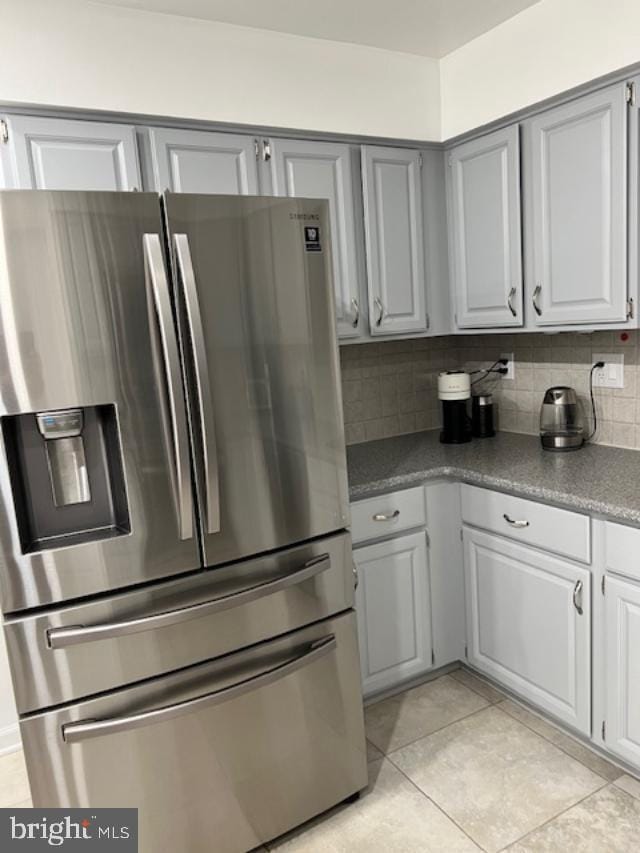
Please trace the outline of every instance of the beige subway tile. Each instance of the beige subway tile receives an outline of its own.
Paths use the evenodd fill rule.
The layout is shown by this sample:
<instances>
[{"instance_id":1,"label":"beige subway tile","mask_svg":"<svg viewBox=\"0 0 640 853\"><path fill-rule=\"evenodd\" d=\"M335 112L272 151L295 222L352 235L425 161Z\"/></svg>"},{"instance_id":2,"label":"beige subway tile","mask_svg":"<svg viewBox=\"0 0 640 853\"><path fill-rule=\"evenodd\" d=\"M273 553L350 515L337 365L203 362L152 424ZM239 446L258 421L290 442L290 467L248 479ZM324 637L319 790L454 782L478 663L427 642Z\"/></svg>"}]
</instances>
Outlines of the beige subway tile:
<instances>
[{"instance_id":1,"label":"beige subway tile","mask_svg":"<svg viewBox=\"0 0 640 853\"><path fill-rule=\"evenodd\" d=\"M363 379L361 383L361 399L363 400L376 399L380 397L380 379L376 377L374 378Z\"/></svg>"},{"instance_id":2,"label":"beige subway tile","mask_svg":"<svg viewBox=\"0 0 640 853\"><path fill-rule=\"evenodd\" d=\"M516 364L515 375L515 382L516 388L520 391L528 391L533 390L533 369L529 367L524 368Z\"/></svg>"},{"instance_id":3,"label":"beige subway tile","mask_svg":"<svg viewBox=\"0 0 640 853\"><path fill-rule=\"evenodd\" d=\"M533 371L533 391L544 391L551 386L551 371L545 366L536 366Z\"/></svg>"},{"instance_id":4,"label":"beige subway tile","mask_svg":"<svg viewBox=\"0 0 640 853\"><path fill-rule=\"evenodd\" d=\"M517 427L517 412L514 410L509 410L501 409L499 412L499 417L500 429L506 431L515 431Z\"/></svg>"},{"instance_id":5,"label":"beige subway tile","mask_svg":"<svg viewBox=\"0 0 640 853\"><path fill-rule=\"evenodd\" d=\"M392 416L383 417L382 422L382 428L385 436L392 436L398 433L399 429L398 424L398 418L396 414Z\"/></svg>"},{"instance_id":6,"label":"beige subway tile","mask_svg":"<svg viewBox=\"0 0 640 853\"><path fill-rule=\"evenodd\" d=\"M350 445L363 442L365 441L365 427L364 423L345 424L345 436L346 444Z\"/></svg>"},{"instance_id":7,"label":"beige subway tile","mask_svg":"<svg viewBox=\"0 0 640 853\"><path fill-rule=\"evenodd\" d=\"M353 402L345 402L344 407L344 419L346 424L350 424L364 420L363 405L363 401L355 401Z\"/></svg>"},{"instance_id":8,"label":"beige subway tile","mask_svg":"<svg viewBox=\"0 0 640 853\"><path fill-rule=\"evenodd\" d=\"M634 424L613 422L613 444L620 447L632 448L635 447L635 428Z\"/></svg>"},{"instance_id":9,"label":"beige subway tile","mask_svg":"<svg viewBox=\"0 0 640 853\"><path fill-rule=\"evenodd\" d=\"M367 441L378 439L384 437L384 423L382 419L370 420L364 424L365 432L365 436Z\"/></svg>"},{"instance_id":10,"label":"beige subway tile","mask_svg":"<svg viewBox=\"0 0 640 853\"><path fill-rule=\"evenodd\" d=\"M414 432L416 428L415 416L412 412L398 415L398 433L409 433Z\"/></svg>"},{"instance_id":11,"label":"beige subway tile","mask_svg":"<svg viewBox=\"0 0 640 853\"><path fill-rule=\"evenodd\" d=\"M613 421L619 423L626 424L633 423L635 420L636 400L629 398L613 398Z\"/></svg>"},{"instance_id":12,"label":"beige subway tile","mask_svg":"<svg viewBox=\"0 0 640 853\"><path fill-rule=\"evenodd\" d=\"M372 420L381 417L382 413L382 402L380 397L361 401L362 408L361 419L364 420Z\"/></svg>"},{"instance_id":13,"label":"beige subway tile","mask_svg":"<svg viewBox=\"0 0 640 853\"><path fill-rule=\"evenodd\" d=\"M343 401L347 403L358 401L361 399L362 386L360 381L347 381L342 384Z\"/></svg>"},{"instance_id":14,"label":"beige subway tile","mask_svg":"<svg viewBox=\"0 0 640 853\"><path fill-rule=\"evenodd\" d=\"M415 412L414 417L415 427L417 431L432 429L435 425L433 415L433 413L429 411L424 411L420 412Z\"/></svg>"},{"instance_id":15,"label":"beige subway tile","mask_svg":"<svg viewBox=\"0 0 640 853\"><path fill-rule=\"evenodd\" d=\"M533 434L537 433L539 429L538 418L536 414L527 412L517 412L516 417L517 431L528 434Z\"/></svg>"}]
</instances>

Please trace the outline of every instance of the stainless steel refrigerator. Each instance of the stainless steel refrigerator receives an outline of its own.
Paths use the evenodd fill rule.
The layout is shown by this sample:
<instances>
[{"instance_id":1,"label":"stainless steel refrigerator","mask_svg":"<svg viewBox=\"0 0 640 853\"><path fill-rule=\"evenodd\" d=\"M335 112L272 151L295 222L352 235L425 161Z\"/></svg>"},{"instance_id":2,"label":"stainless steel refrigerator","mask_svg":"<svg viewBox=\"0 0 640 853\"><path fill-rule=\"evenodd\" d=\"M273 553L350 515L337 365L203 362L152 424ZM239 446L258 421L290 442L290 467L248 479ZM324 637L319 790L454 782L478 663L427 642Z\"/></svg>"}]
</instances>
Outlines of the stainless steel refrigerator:
<instances>
[{"instance_id":1,"label":"stainless steel refrigerator","mask_svg":"<svg viewBox=\"0 0 640 853\"><path fill-rule=\"evenodd\" d=\"M31 787L35 806L138 806L142 850L239 851L251 849L354 794L366 785L366 761L355 621L345 457L332 294L328 212L324 201L171 194L8 191L0 193L0 590L7 643Z\"/></svg>"}]
</instances>

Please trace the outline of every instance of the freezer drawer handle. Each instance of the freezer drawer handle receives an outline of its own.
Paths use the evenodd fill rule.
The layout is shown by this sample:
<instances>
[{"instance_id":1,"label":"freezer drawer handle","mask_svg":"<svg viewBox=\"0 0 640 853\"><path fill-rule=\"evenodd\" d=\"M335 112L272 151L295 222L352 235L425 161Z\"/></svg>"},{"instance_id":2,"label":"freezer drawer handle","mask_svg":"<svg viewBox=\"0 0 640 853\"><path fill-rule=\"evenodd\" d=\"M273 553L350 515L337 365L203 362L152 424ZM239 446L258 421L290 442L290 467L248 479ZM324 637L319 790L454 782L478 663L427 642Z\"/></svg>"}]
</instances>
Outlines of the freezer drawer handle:
<instances>
[{"instance_id":1,"label":"freezer drawer handle","mask_svg":"<svg viewBox=\"0 0 640 853\"><path fill-rule=\"evenodd\" d=\"M174 234L175 256L184 295L194 366L202 442L203 470L204 474L206 505L206 529L209 534L220 533L220 493L214 413L203 325L188 238L186 234Z\"/></svg>"},{"instance_id":2,"label":"freezer drawer handle","mask_svg":"<svg viewBox=\"0 0 640 853\"><path fill-rule=\"evenodd\" d=\"M62 725L62 736L64 741L70 744L105 735L117 734L138 729L157 723L168 721L184 714L197 712L237 698L247 693L270 685L308 665L313 663L336 649L336 636L332 634L309 644L306 651L299 656L251 678L222 689L192 699L133 715L119 718L102 720L90 720Z\"/></svg>"},{"instance_id":3,"label":"freezer drawer handle","mask_svg":"<svg viewBox=\"0 0 640 853\"><path fill-rule=\"evenodd\" d=\"M150 233L143 235L143 244L147 285L150 290L158 322L161 348L165 370L175 470L174 486L180 540L193 538L193 516L192 493L186 414L180 364L169 293L169 289L159 235Z\"/></svg>"},{"instance_id":4,"label":"freezer drawer handle","mask_svg":"<svg viewBox=\"0 0 640 853\"><path fill-rule=\"evenodd\" d=\"M332 560L327 552L304 563L302 567L281 577L248 588L241 591L187 607L129 620L88 626L79 625L57 628L48 628L46 632L48 646L52 649L59 649L93 641L116 638L132 634L170 626L244 605L301 583L316 576L330 568Z\"/></svg>"}]
</instances>

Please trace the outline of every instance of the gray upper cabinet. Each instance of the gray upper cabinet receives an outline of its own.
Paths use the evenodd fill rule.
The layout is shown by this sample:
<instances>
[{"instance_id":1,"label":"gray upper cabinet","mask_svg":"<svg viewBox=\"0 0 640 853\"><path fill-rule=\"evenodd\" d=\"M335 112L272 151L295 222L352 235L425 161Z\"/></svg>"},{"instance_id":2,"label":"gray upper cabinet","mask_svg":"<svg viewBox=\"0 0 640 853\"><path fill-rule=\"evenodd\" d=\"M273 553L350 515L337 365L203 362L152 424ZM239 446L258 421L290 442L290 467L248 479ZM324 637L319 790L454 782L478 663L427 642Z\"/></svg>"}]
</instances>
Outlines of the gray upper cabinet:
<instances>
[{"instance_id":1,"label":"gray upper cabinet","mask_svg":"<svg viewBox=\"0 0 640 853\"><path fill-rule=\"evenodd\" d=\"M449 152L447 173L449 206L452 281L455 289L457 327L464 328L519 326L523 324L523 294L521 245L519 127L514 125L455 147Z\"/></svg>"},{"instance_id":2,"label":"gray upper cabinet","mask_svg":"<svg viewBox=\"0 0 640 853\"><path fill-rule=\"evenodd\" d=\"M335 299L338 335L345 338L359 336L363 327L360 305L360 282L358 254L359 244L356 222L352 161L353 152L349 145L295 140L270 139L271 157L270 162L273 191L275 195L328 199L329 204Z\"/></svg>"},{"instance_id":3,"label":"gray upper cabinet","mask_svg":"<svg viewBox=\"0 0 640 853\"><path fill-rule=\"evenodd\" d=\"M0 146L4 186L11 189L79 190L97 190L118 191L139 189L141 184L134 127L116 124L10 115L4 117L7 129L7 141Z\"/></svg>"},{"instance_id":4,"label":"gray upper cabinet","mask_svg":"<svg viewBox=\"0 0 640 853\"><path fill-rule=\"evenodd\" d=\"M537 115L525 123L526 169L525 175L526 235L529 251L527 278L532 317L536 326L624 322L627 317L627 118L626 85L617 84Z\"/></svg>"},{"instance_id":5,"label":"gray upper cabinet","mask_svg":"<svg viewBox=\"0 0 640 853\"><path fill-rule=\"evenodd\" d=\"M365 220L370 326L372 335L386 335L396 333L421 332L427 329L425 272L422 203L421 156L418 151L396 148L362 146L362 168Z\"/></svg>"},{"instance_id":6,"label":"gray upper cabinet","mask_svg":"<svg viewBox=\"0 0 640 853\"><path fill-rule=\"evenodd\" d=\"M154 128L149 131L149 142L153 173L153 188L160 192L168 189L175 192L196 193L255 195L259 193L258 170L256 151L256 141L253 136L175 129Z\"/></svg>"}]
</instances>

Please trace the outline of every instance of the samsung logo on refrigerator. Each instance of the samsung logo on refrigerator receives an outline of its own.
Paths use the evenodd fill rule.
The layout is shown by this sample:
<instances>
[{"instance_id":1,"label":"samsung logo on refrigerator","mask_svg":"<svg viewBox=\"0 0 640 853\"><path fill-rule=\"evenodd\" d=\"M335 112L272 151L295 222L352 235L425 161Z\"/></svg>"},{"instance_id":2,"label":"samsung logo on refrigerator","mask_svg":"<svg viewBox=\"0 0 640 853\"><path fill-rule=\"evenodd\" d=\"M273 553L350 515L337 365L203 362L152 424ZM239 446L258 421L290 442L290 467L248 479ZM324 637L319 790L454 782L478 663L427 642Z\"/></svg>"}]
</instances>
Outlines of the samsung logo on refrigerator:
<instances>
[{"instance_id":1,"label":"samsung logo on refrigerator","mask_svg":"<svg viewBox=\"0 0 640 853\"><path fill-rule=\"evenodd\" d=\"M293 220L318 221L320 218L318 214L302 213L289 213L289 218Z\"/></svg>"}]
</instances>

